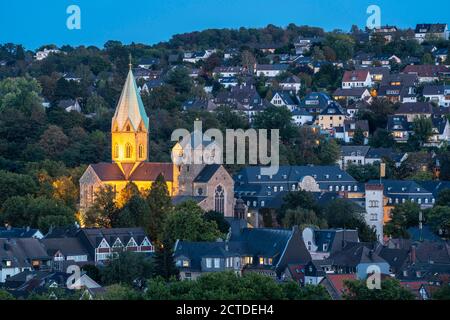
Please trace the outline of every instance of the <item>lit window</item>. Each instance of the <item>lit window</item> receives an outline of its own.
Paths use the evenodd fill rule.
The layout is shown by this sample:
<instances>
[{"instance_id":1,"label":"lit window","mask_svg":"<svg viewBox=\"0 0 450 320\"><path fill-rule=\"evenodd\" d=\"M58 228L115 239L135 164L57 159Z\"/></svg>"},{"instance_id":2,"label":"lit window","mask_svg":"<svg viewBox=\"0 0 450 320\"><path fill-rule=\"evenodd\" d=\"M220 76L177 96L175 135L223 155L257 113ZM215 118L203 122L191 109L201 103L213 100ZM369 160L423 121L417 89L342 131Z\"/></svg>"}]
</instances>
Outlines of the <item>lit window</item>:
<instances>
[{"instance_id":1,"label":"lit window","mask_svg":"<svg viewBox=\"0 0 450 320\"><path fill-rule=\"evenodd\" d=\"M119 145L117 144L115 144L114 151L114 156L115 158L119 158Z\"/></svg>"},{"instance_id":2,"label":"lit window","mask_svg":"<svg viewBox=\"0 0 450 320\"><path fill-rule=\"evenodd\" d=\"M132 154L132 147L131 145L127 143L126 146L126 158L131 158Z\"/></svg>"},{"instance_id":3,"label":"lit window","mask_svg":"<svg viewBox=\"0 0 450 320\"><path fill-rule=\"evenodd\" d=\"M220 260L219 258L215 258L214 261L214 268L216 268L216 269L220 268Z\"/></svg>"},{"instance_id":4,"label":"lit window","mask_svg":"<svg viewBox=\"0 0 450 320\"><path fill-rule=\"evenodd\" d=\"M259 258L259 263L260 265L264 265L264 258L262 257Z\"/></svg>"},{"instance_id":5,"label":"lit window","mask_svg":"<svg viewBox=\"0 0 450 320\"><path fill-rule=\"evenodd\" d=\"M144 148L142 144L140 145L139 146L139 158L144 158Z\"/></svg>"},{"instance_id":6,"label":"lit window","mask_svg":"<svg viewBox=\"0 0 450 320\"><path fill-rule=\"evenodd\" d=\"M206 267L208 268L212 268L212 259L210 258L206 258Z\"/></svg>"}]
</instances>

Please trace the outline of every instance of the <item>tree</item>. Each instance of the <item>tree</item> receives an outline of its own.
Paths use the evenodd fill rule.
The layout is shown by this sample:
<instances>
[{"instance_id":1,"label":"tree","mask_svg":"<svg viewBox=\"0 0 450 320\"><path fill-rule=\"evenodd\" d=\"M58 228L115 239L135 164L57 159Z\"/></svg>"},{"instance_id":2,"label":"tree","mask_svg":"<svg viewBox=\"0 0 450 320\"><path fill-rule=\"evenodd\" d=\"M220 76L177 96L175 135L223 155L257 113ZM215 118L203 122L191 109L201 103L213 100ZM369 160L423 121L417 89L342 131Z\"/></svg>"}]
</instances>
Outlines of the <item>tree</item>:
<instances>
[{"instance_id":1,"label":"tree","mask_svg":"<svg viewBox=\"0 0 450 320\"><path fill-rule=\"evenodd\" d=\"M15 300L14 296L10 294L10 293L5 290L0 290L0 301L13 300Z\"/></svg>"},{"instance_id":2,"label":"tree","mask_svg":"<svg viewBox=\"0 0 450 320\"><path fill-rule=\"evenodd\" d=\"M140 196L140 193L138 188L136 184L132 182L128 182L125 187L121 190L117 202L118 207L122 208L123 207L129 202L131 198L138 196Z\"/></svg>"},{"instance_id":3,"label":"tree","mask_svg":"<svg viewBox=\"0 0 450 320\"><path fill-rule=\"evenodd\" d=\"M450 285L448 282L444 282L440 288L435 291L432 295L432 299L435 300L450 300ZM0 299L1 301L1 297Z\"/></svg>"},{"instance_id":4,"label":"tree","mask_svg":"<svg viewBox=\"0 0 450 320\"><path fill-rule=\"evenodd\" d=\"M113 187L109 185L106 185L99 188L95 193L95 199L92 205L85 214L84 221L87 226L96 227L112 228L118 225L119 217L119 209L116 203L115 194Z\"/></svg>"},{"instance_id":5,"label":"tree","mask_svg":"<svg viewBox=\"0 0 450 320\"><path fill-rule=\"evenodd\" d=\"M192 80L189 76L188 70L184 67L177 67L168 73L167 78L167 83L173 86L178 93L182 94L186 94L190 92L193 86Z\"/></svg>"},{"instance_id":6,"label":"tree","mask_svg":"<svg viewBox=\"0 0 450 320\"><path fill-rule=\"evenodd\" d=\"M162 240L161 245L157 246L155 254L153 260L154 265L153 274L154 277L161 277L167 280L174 278L178 278L179 273L178 269L175 264L173 257L173 249L174 243L167 240Z\"/></svg>"},{"instance_id":7,"label":"tree","mask_svg":"<svg viewBox=\"0 0 450 320\"><path fill-rule=\"evenodd\" d=\"M0 171L0 203L5 202L9 197L16 196L24 196L28 194L33 194L37 192L38 188L36 183L31 176L19 174L14 173L5 171Z\"/></svg>"},{"instance_id":8,"label":"tree","mask_svg":"<svg viewBox=\"0 0 450 320\"><path fill-rule=\"evenodd\" d=\"M353 139L352 141L354 145L364 145L366 137L365 138L364 131L360 128L359 127L355 130L354 134Z\"/></svg>"},{"instance_id":9,"label":"tree","mask_svg":"<svg viewBox=\"0 0 450 320\"><path fill-rule=\"evenodd\" d=\"M59 127L54 125L50 125L46 131L42 135L40 140L39 145L44 151L47 157L51 159L57 159L69 145L69 138L64 134L63 130Z\"/></svg>"},{"instance_id":10,"label":"tree","mask_svg":"<svg viewBox=\"0 0 450 320\"><path fill-rule=\"evenodd\" d=\"M391 133L388 131L384 129L378 128L374 133L370 139L369 137L369 144L371 147L378 148L390 148L394 146L395 145L395 141Z\"/></svg>"},{"instance_id":11,"label":"tree","mask_svg":"<svg viewBox=\"0 0 450 320\"><path fill-rule=\"evenodd\" d=\"M358 165L350 164L347 169L347 173L349 174L359 182L367 182L370 180L376 179L380 177L380 170L379 165L374 165L370 164L364 165Z\"/></svg>"},{"instance_id":12,"label":"tree","mask_svg":"<svg viewBox=\"0 0 450 320\"><path fill-rule=\"evenodd\" d=\"M226 234L229 232L230 224L225 220L224 215L223 213L213 211L209 211L204 214L204 219L207 221L212 221L216 222L217 225L219 230L222 234Z\"/></svg>"},{"instance_id":13,"label":"tree","mask_svg":"<svg viewBox=\"0 0 450 320\"><path fill-rule=\"evenodd\" d=\"M395 238L399 237L404 238L409 238L407 231L408 228L416 226L419 224L419 215L421 210L418 204L408 201L398 205L391 211L391 219L385 226L385 234L389 235Z\"/></svg>"},{"instance_id":14,"label":"tree","mask_svg":"<svg viewBox=\"0 0 450 320\"><path fill-rule=\"evenodd\" d=\"M446 206L450 207L450 189L443 189L443 190L439 192L436 203L437 206Z\"/></svg>"},{"instance_id":15,"label":"tree","mask_svg":"<svg viewBox=\"0 0 450 320\"><path fill-rule=\"evenodd\" d=\"M291 228L294 226L315 226L321 228L326 228L327 224L323 219L317 217L316 213L311 210L300 208L295 209L290 209L286 211L286 214L283 220L283 226L286 228Z\"/></svg>"},{"instance_id":16,"label":"tree","mask_svg":"<svg viewBox=\"0 0 450 320\"><path fill-rule=\"evenodd\" d=\"M41 88L37 80L28 77L28 78L21 77L19 78L7 78L1 81L0 82L0 111L3 111L8 108L21 112L27 115L31 115L34 110L39 109L43 110L41 97L40 99Z\"/></svg>"},{"instance_id":17,"label":"tree","mask_svg":"<svg viewBox=\"0 0 450 320\"><path fill-rule=\"evenodd\" d=\"M141 300L142 298L141 294L136 290L131 288L131 287L118 284L114 284L110 286L105 288L106 292L101 295L99 299L106 300Z\"/></svg>"},{"instance_id":18,"label":"tree","mask_svg":"<svg viewBox=\"0 0 450 320\"><path fill-rule=\"evenodd\" d=\"M320 144L318 151L318 156L322 165L330 165L335 164L338 159L339 159L340 153L340 148L336 141L332 139L333 140L326 140L321 143Z\"/></svg>"},{"instance_id":19,"label":"tree","mask_svg":"<svg viewBox=\"0 0 450 320\"><path fill-rule=\"evenodd\" d=\"M161 173L152 185L152 186L146 198L147 203L148 207L148 214L143 217L144 226L147 233L152 240L158 240L162 239L162 233L167 215L171 212L172 208L172 204L164 177Z\"/></svg>"},{"instance_id":20,"label":"tree","mask_svg":"<svg viewBox=\"0 0 450 320\"><path fill-rule=\"evenodd\" d=\"M396 279L390 278L381 281L381 289L379 290L374 289L374 290L368 288L365 280L347 280L343 282L346 288L345 294L343 295L344 299L351 300L414 300L415 298L414 294L407 289L401 286L400 282Z\"/></svg>"},{"instance_id":21,"label":"tree","mask_svg":"<svg viewBox=\"0 0 450 320\"><path fill-rule=\"evenodd\" d=\"M434 232L443 238L450 238L450 207L446 206L436 206L429 210L426 215L427 224L431 227Z\"/></svg>"},{"instance_id":22,"label":"tree","mask_svg":"<svg viewBox=\"0 0 450 320\"><path fill-rule=\"evenodd\" d=\"M290 210L295 210L300 208L313 211L317 214L320 210L313 195L310 193L302 190L294 192L290 192L283 197L283 203L281 207L277 213L277 219L279 223L282 223L287 211Z\"/></svg>"},{"instance_id":23,"label":"tree","mask_svg":"<svg viewBox=\"0 0 450 320\"><path fill-rule=\"evenodd\" d=\"M215 221L206 221L204 218L204 213L200 207L193 201L187 201L175 207L174 211L169 213L166 220L164 228L164 238L170 243L175 243L176 240L189 241L214 241L221 236L220 232Z\"/></svg>"},{"instance_id":24,"label":"tree","mask_svg":"<svg viewBox=\"0 0 450 320\"><path fill-rule=\"evenodd\" d=\"M152 273L152 265L149 260L145 255L140 253L123 251L117 253L117 256L110 260L108 264L100 270L102 283L106 285L118 284L130 286L136 286L140 287L145 279L151 277Z\"/></svg>"},{"instance_id":25,"label":"tree","mask_svg":"<svg viewBox=\"0 0 450 320\"><path fill-rule=\"evenodd\" d=\"M285 107L270 106L255 116L254 123L255 128L260 129L266 129L270 131L272 129L278 129L280 133L280 139L283 141L287 141L295 136L295 127L293 123L291 112Z\"/></svg>"},{"instance_id":26,"label":"tree","mask_svg":"<svg viewBox=\"0 0 450 320\"><path fill-rule=\"evenodd\" d=\"M421 147L424 143L426 143L433 133L433 124L431 120L432 119L419 117L414 119L413 126L414 135L417 140L420 143Z\"/></svg>"},{"instance_id":27,"label":"tree","mask_svg":"<svg viewBox=\"0 0 450 320\"><path fill-rule=\"evenodd\" d=\"M56 227L72 225L75 221L75 214L74 210L66 206L60 201L43 197L34 198L30 196L26 196L22 197L19 196L15 197L11 197L3 203L0 213L0 220L4 223L14 226L20 227L29 226L33 228L39 228L44 234L52 227Z\"/></svg>"},{"instance_id":28,"label":"tree","mask_svg":"<svg viewBox=\"0 0 450 320\"><path fill-rule=\"evenodd\" d=\"M366 224L362 211L357 205L345 199L336 199L327 204L324 209L324 215L329 227L332 228L338 228L357 229L359 238L362 242L371 242L377 240L376 232Z\"/></svg>"}]
</instances>

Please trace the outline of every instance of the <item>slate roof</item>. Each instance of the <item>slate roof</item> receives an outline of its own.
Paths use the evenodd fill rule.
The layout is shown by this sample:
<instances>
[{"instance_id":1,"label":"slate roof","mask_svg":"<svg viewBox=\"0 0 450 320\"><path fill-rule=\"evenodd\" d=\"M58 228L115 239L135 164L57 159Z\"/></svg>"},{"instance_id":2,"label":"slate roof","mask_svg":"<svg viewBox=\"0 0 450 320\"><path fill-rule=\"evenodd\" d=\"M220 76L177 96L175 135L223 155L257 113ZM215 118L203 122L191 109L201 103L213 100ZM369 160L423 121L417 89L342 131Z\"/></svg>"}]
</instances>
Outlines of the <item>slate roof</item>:
<instances>
[{"instance_id":1,"label":"slate roof","mask_svg":"<svg viewBox=\"0 0 450 320\"><path fill-rule=\"evenodd\" d=\"M440 242L444 241L429 228L431 227L424 225L421 231L418 227L411 227L407 229L407 232L410 237L411 241L420 241L424 240Z\"/></svg>"},{"instance_id":2,"label":"slate roof","mask_svg":"<svg viewBox=\"0 0 450 320\"><path fill-rule=\"evenodd\" d=\"M397 83L399 82L401 86L414 86L417 82L419 77L415 74L401 73L393 73L395 74L390 74L385 77L383 77L381 84L381 85L385 86L389 86L393 84L393 83Z\"/></svg>"},{"instance_id":3,"label":"slate roof","mask_svg":"<svg viewBox=\"0 0 450 320\"><path fill-rule=\"evenodd\" d=\"M315 108L319 107L321 109L325 109L332 100L327 94L319 92L310 92L312 93L307 94L304 99L301 100L300 105L301 107L306 108Z\"/></svg>"},{"instance_id":4,"label":"slate roof","mask_svg":"<svg viewBox=\"0 0 450 320\"><path fill-rule=\"evenodd\" d=\"M172 198L172 204L174 205L178 205L188 201L193 201L197 203L199 203L208 198L204 196L191 196L187 195L187 196L180 195Z\"/></svg>"},{"instance_id":5,"label":"slate roof","mask_svg":"<svg viewBox=\"0 0 450 320\"><path fill-rule=\"evenodd\" d=\"M393 115L388 115L388 122L387 127L388 131L410 131L412 130L411 125L407 120L407 116Z\"/></svg>"},{"instance_id":6,"label":"slate roof","mask_svg":"<svg viewBox=\"0 0 450 320\"><path fill-rule=\"evenodd\" d=\"M45 238L41 240L41 241L45 247L49 255L53 256L59 251L65 256L89 255L90 254L78 238Z\"/></svg>"},{"instance_id":7,"label":"slate roof","mask_svg":"<svg viewBox=\"0 0 450 320\"><path fill-rule=\"evenodd\" d=\"M354 97L361 97L366 91L368 92L367 88L357 87L358 88L353 88L345 89L339 88L334 91L333 96Z\"/></svg>"},{"instance_id":8,"label":"slate roof","mask_svg":"<svg viewBox=\"0 0 450 320\"><path fill-rule=\"evenodd\" d=\"M22 228L12 228L0 227L0 238L30 238L34 236L41 231L37 230L39 229L26 228L28 227Z\"/></svg>"},{"instance_id":9,"label":"slate roof","mask_svg":"<svg viewBox=\"0 0 450 320\"><path fill-rule=\"evenodd\" d=\"M438 198L440 192L446 189L450 189L450 181L418 181L417 183L427 190L433 193L434 197Z\"/></svg>"},{"instance_id":10,"label":"slate roof","mask_svg":"<svg viewBox=\"0 0 450 320\"><path fill-rule=\"evenodd\" d=\"M393 204L397 198L399 202L403 200L415 201L416 203L420 200L422 204L429 203L427 204L432 204L435 198L431 192L425 189L416 182L407 180L395 180L383 179L382 183L384 187L384 193L387 197L392 199ZM379 180L371 180L368 184L379 184Z\"/></svg>"},{"instance_id":11,"label":"slate roof","mask_svg":"<svg viewBox=\"0 0 450 320\"><path fill-rule=\"evenodd\" d=\"M391 148L370 148L370 149L366 157L368 159L380 159L387 158L395 161L398 162L404 157L405 153L399 153L395 151Z\"/></svg>"},{"instance_id":12,"label":"slate roof","mask_svg":"<svg viewBox=\"0 0 450 320\"><path fill-rule=\"evenodd\" d=\"M136 168L128 180L133 181L155 181L159 174L162 173L166 181L173 181L173 163L157 163L143 162ZM125 176L116 163L99 163L97 164L92 164L91 166L95 172L102 181L118 181L127 180Z\"/></svg>"},{"instance_id":13,"label":"slate roof","mask_svg":"<svg viewBox=\"0 0 450 320\"><path fill-rule=\"evenodd\" d=\"M332 102L321 111L320 115L331 115L335 116L336 115L340 115L345 116L345 113L341 106L337 103L336 102Z\"/></svg>"},{"instance_id":14,"label":"slate roof","mask_svg":"<svg viewBox=\"0 0 450 320\"><path fill-rule=\"evenodd\" d=\"M341 146L341 156L361 156L366 157L367 153L369 152L370 148L369 146Z\"/></svg>"},{"instance_id":15,"label":"slate roof","mask_svg":"<svg viewBox=\"0 0 450 320\"><path fill-rule=\"evenodd\" d=\"M359 242L358 231L356 230L332 229L314 229L314 239L315 243L318 247L318 252L324 252L323 247L325 243L327 248L326 252L330 252L328 253L333 254L339 251L343 250L348 242L353 243Z\"/></svg>"},{"instance_id":16,"label":"slate roof","mask_svg":"<svg viewBox=\"0 0 450 320\"><path fill-rule=\"evenodd\" d=\"M285 64L259 64L256 66L256 70L259 71L271 71L275 70L282 71L286 71L289 67L289 65Z\"/></svg>"},{"instance_id":17,"label":"slate roof","mask_svg":"<svg viewBox=\"0 0 450 320\"><path fill-rule=\"evenodd\" d=\"M412 103L401 103L397 111L396 110L396 114L418 114L416 113L425 114L432 114L433 112L433 106L428 102L416 102Z\"/></svg>"},{"instance_id":18,"label":"slate roof","mask_svg":"<svg viewBox=\"0 0 450 320\"><path fill-rule=\"evenodd\" d=\"M450 93L450 86L448 85L425 85L423 89L423 94L424 96L441 95L449 95Z\"/></svg>"},{"instance_id":19,"label":"slate roof","mask_svg":"<svg viewBox=\"0 0 450 320\"><path fill-rule=\"evenodd\" d=\"M12 267L23 268L28 267L32 267L31 263L33 259L34 260L48 260L50 259L44 247L41 242L37 239L33 238L21 238L17 239L0 239L0 261L8 260L12 262Z\"/></svg>"},{"instance_id":20,"label":"slate roof","mask_svg":"<svg viewBox=\"0 0 450 320\"><path fill-rule=\"evenodd\" d=\"M87 240L89 245L93 248L97 248L100 243L104 239L108 242L109 246L112 246L118 237L120 239L123 245L126 245L132 236L138 245L145 239L146 235L142 228L114 228L110 229L104 228L84 228L80 229L80 233L84 235L84 239Z\"/></svg>"},{"instance_id":21,"label":"slate roof","mask_svg":"<svg viewBox=\"0 0 450 320\"><path fill-rule=\"evenodd\" d=\"M220 169L221 165L217 164L213 164L211 165L206 165L202 170L197 176L194 181L194 182L205 183L209 181L217 171L218 170Z\"/></svg>"},{"instance_id":22,"label":"slate roof","mask_svg":"<svg viewBox=\"0 0 450 320\"><path fill-rule=\"evenodd\" d=\"M445 32L447 25L448 24L437 23L439 24L417 24L416 26L415 33L441 33Z\"/></svg>"},{"instance_id":23,"label":"slate roof","mask_svg":"<svg viewBox=\"0 0 450 320\"><path fill-rule=\"evenodd\" d=\"M407 249L394 249L386 247L382 247L378 254L381 258L385 260L390 266L392 268L397 271L405 264L409 257L409 250Z\"/></svg>"},{"instance_id":24,"label":"slate roof","mask_svg":"<svg viewBox=\"0 0 450 320\"><path fill-rule=\"evenodd\" d=\"M274 97L278 94L279 96L282 100L285 105L296 105L297 103L296 98L290 95L288 92L284 91L276 91L273 93L273 97Z\"/></svg>"},{"instance_id":25,"label":"slate roof","mask_svg":"<svg viewBox=\"0 0 450 320\"><path fill-rule=\"evenodd\" d=\"M334 266L342 267L355 268L358 264L365 263L382 263L386 261L376 254L372 244L360 243L347 243L345 247L341 250L329 256L326 260L330 262Z\"/></svg>"}]
</instances>

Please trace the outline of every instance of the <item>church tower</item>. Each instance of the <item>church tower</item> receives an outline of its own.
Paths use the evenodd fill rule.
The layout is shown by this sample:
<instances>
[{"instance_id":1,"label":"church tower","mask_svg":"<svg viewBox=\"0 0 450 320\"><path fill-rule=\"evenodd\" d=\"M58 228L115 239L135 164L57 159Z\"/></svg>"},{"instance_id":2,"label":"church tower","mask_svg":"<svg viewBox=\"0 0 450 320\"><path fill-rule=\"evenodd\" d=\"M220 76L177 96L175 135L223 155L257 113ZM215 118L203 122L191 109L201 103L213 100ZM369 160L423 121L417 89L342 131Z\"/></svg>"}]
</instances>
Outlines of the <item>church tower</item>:
<instances>
[{"instance_id":1,"label":"church tower","mask_svg":"<svg viewBox=\"0 0 450 320\"><path fill-rule=\"evenodd\" d=\"M149 119L147 115L132 72L131 63L126 81L113 117L111 130L112 136L112 161L118 165L127 179L140 164L148 160L148 145Z\"/></svg>"}]
</instances>

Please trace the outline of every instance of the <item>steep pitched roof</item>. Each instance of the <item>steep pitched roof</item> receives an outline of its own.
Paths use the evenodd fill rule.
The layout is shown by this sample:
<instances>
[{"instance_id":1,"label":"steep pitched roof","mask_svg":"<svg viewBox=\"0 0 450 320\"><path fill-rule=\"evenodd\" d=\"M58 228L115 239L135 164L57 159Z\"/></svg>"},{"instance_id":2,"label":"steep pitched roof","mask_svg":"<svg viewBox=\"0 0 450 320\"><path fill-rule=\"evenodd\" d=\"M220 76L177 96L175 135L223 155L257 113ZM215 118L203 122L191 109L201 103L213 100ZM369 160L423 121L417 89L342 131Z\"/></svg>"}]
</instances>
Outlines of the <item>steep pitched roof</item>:
<instances>
[{"instance_id":1,"label":"steep pitched roof","mask_svg":"<svg viewBox=\"0 0 450 320\"><path fill-rule=\"evenodd\" d=\"M414 114L418 113L427 114L432 114L433 112L433 108L430 102L415 102L413 103L402 103L396 112L396 114Z\"/></svg>"},{"instance_id":2,"label":"steep pitched roof","mask_svg":"<svg viewBox=\"0 0 450 320\"><path fill-rule=\"evenodd\" d=\"M112 122L114 125L115 121L121 131L129 120L135 131L137 130L141 122L142 122L147 130L149 129L149 119L147 115L138 89L135 80L132 70L130 69L118 103Z\"/></svg>"},{"instance_id":3,"label":"steep pitched roof","mask_svg":"<svg viewBox=\"0 0 450 320\"><path fill-rule=\"evenodd\" d=\"M155 181L159 174L163 174L166 181L173 181L173 163L155 163L143 162L135 169L131 175L128 180L133 181ZM90 165L102 182L103 181L119 181L126 180L126 178L116 163L99 163Z\"/></svg>"},{"instance_id":4,"label":"steep pitched roof","mask_svg":"<svg viewBox=\"0 0 450 320\"><path fill-rule=\"evenodd\" d=\"M346 71L344 74L342 82L362 82L366 81L367 78L370 73L368 70L364 70L360 69L361 70Z\"/></svg>"}]
</instances>

